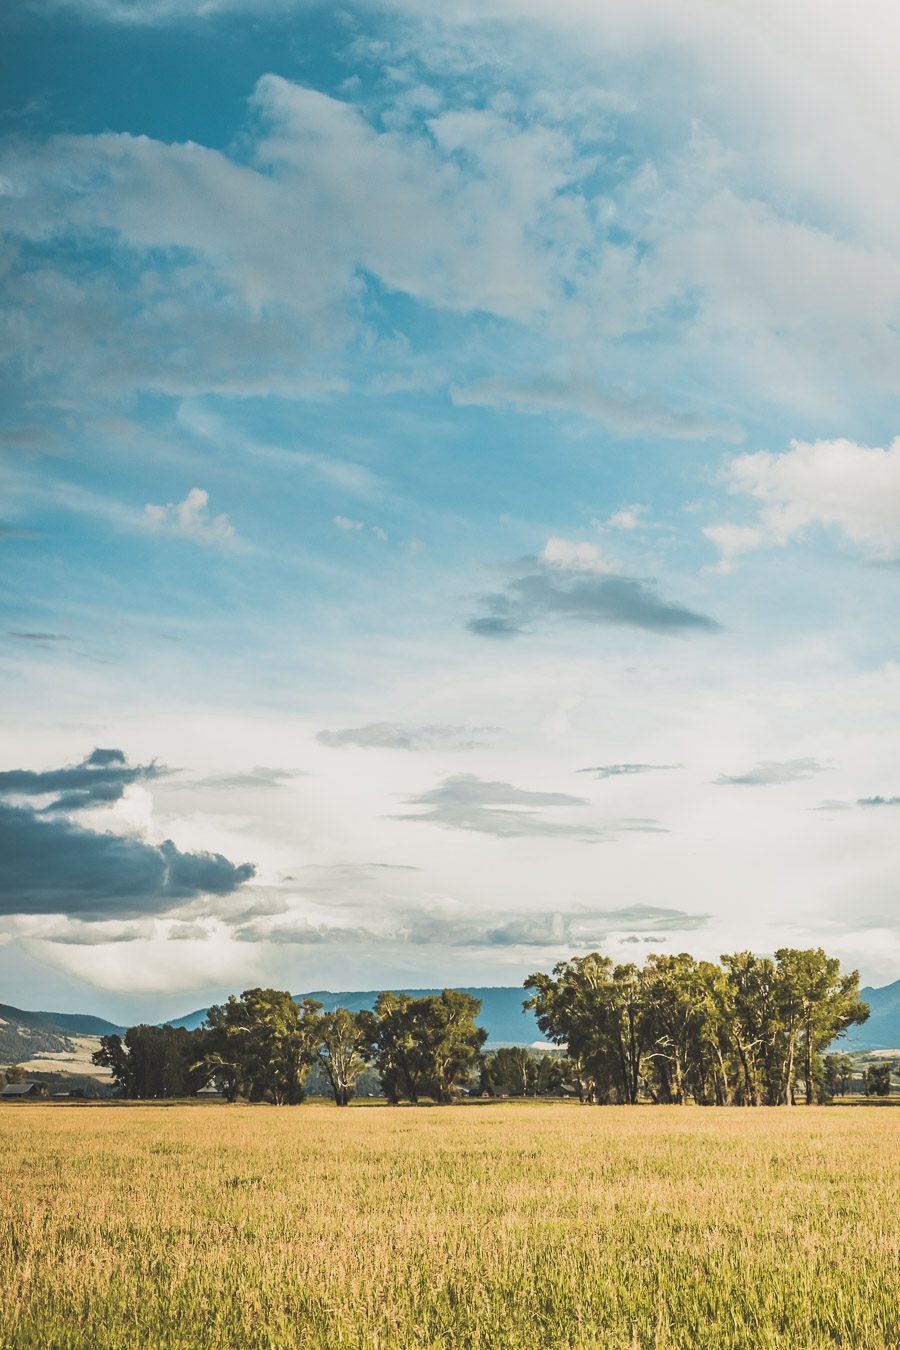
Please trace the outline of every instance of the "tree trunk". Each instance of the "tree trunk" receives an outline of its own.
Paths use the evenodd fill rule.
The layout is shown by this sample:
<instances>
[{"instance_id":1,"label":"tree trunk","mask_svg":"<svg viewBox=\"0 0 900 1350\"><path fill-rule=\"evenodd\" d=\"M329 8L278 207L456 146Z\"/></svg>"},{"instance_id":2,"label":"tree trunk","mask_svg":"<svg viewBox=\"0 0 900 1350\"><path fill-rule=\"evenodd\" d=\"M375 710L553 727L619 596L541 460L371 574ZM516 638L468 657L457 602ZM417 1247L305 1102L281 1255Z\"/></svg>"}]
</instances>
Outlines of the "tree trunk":
<instances>
[{"instance_id":1,"label":"tree trunk","mask_svg":"<svg viewBox=\"0 0 900 1350\"><path fill-rule=\"evenodd\" d=\"M793 1088L794 1070L795 1048L795 1037L792 1035L789 1042L789 1049L786 1067L784 1089L783 1104L787 1106L794 1106L794 1101Z\"/></svg>"}]
</instances>

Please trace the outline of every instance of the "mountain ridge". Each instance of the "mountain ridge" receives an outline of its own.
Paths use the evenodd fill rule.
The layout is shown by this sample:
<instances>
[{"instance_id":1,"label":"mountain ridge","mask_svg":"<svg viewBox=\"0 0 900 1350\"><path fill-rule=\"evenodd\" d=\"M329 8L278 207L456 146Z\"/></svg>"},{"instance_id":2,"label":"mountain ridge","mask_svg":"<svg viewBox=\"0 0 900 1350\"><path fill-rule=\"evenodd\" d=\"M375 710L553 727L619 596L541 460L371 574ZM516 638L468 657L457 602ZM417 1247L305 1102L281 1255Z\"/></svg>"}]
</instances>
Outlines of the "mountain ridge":
<instances>
[{"instance_id":1,"label":"mountain ridge","mask_svg":"<svg viewBox=\"0 0 900 1350\"><path fill-rule=\"evenodd\" d=\"M24 1010L0 1003L0 1064L29 1059L35 1054L69 1050L71 1036L95 1036L124 1033L125 1026L88 1014ZM543 1041L533 1013L522 1008L525 991L521 986L453 986L480 999L483 1007L476 1020L488 1033L488 1044L530 1045ZM861 1026L852 1028L834 1044L837 1049L855 1051L900 1049L900 979L882 987L866 986L860 993L871 1009L869 1020ZM328 1012L341 1005L352 1011L372 1008L380 990L348 991L314 990L295 995L295 999L309 997L318 1000ZM195 1029L204 1021L208 1008L200 1008L174 1019L167 1019L167 1024ZM397 989L393 991L417 997L441 993L440 987Z\"/></svg>"}]
</instances>

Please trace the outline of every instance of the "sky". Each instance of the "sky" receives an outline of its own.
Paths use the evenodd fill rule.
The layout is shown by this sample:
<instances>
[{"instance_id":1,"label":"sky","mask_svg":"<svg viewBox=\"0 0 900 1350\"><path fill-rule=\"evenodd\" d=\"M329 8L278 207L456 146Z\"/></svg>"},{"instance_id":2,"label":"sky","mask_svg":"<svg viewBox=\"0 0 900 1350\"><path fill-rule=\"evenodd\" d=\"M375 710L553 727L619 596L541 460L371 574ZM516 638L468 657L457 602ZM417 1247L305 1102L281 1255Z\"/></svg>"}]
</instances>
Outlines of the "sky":
<instances>
[{"instance_id":1,"label":"sky","mask_svg":"<svg viewBox=\"0 0 900 1350\"><path fill-rule=\"evenodd\" d=\"M821 945L873 985L900 977L900 419L899 11L894 3L667 0L347 0L10 0L1 14L0 276L0 1002L134 1019L173 1016L254 984L301 990L508 984L593 948L624 961L683 949L715 960L723 951Z\"/></svg>"}]
</instances>

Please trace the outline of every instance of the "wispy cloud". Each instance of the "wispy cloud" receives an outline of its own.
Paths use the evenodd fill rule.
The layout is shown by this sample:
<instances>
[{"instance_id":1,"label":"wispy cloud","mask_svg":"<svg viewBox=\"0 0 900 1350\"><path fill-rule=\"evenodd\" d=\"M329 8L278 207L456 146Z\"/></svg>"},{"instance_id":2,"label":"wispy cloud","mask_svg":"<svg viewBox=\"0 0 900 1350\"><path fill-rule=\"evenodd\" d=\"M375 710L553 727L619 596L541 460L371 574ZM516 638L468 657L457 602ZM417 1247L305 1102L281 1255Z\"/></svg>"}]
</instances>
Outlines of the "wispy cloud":
<instances>
[{"instance_id":1,"label":"wispy cloud","mask_svg":"<svg viewBox=\"0 0 900 1350\"><path fill-rule=\"evenodd\" d=\"M730 785L753 786L790 783L807 779L817 774L827 771L831 766L813 758L798 758L784 761L762 761L751 769L734 775L722 774L715 780L717 785Z\"/></svg>"},{"instance_id":2,"label":"wispy cloud","mask_svg":"<svg viewBox=\"0 0 900 1350\"><path fill-rule=\"evenodd\" d=\"M581 768L575 772L589 774L600 780L618 777L638 775L649 772L680 769L682 765L668 764L622 763Z\"/></svg>"},{"instance_id":3,"label":"wispy cloud","mask_svg":"<svg viewBox=\"0 0 900 1350\"><path fill-rule=\"evenodd\" d=\"M321 744L334 748L353 746L361 748L381 748L410 751L434 749L470 749L485 745L485 737L490 738L498 733L499 728L486 726L466 726L442 724L409 724L382 722L368 724L354 728L320 731L316 738Z\"/></svg>"},{"instance_id":4,"label":"wispy cloud","mask_svg":"<svg viewBox=\"0 0 900 1350\"><path fill-rule=\"evenodd\" d=\"M702 439L713 437L734 441L742 439L739 429L734 426L691 410L664 404L646 391L630 394L610 386L599 385L589 374L573 374L556 378L533 371L525 380L492 375L452 391L454 402L460 406L509 406L521 412L533 414L546 413L577 415L598 421L623 435L634 436L654 435L677 439Z\"/></svg>"},{"instance_id":5,"label":"wispy cloud","mask_svg":"<svg viewBox=\"0 0 900 1350\"><path fill-rule=\"evenodd\" d=\"M506 583L504 590L480 596L480 611L468 620L467 628L482 637L514 637L541 623L558 622L625 626L668 636L694 632L717 632L721 626L713 618L661 597L650 582L636 577L613 574L591 555L569 557L554 550L549 557L523 560L519 574Z\"/></svg>"},{"instance_id":6,"label":"wispy cloud","mask_svg":"<svg viewBox=\"0 0 900 1350\"><path fill-rule=\"evenodd\" d=\"M461 948L527 948L552 950L588 950L614 939L625 942L664 941L663 934L693 932L707 925L709 915L662 906L638 905L599 910L558 911L528 914L501 913L486 921L482 916L459 914L457 907L436 906L428 910L408 909L391 916L380 925L337 925L315 922L306 917L258 919L237 928L235 935L240 941L313 946L362 946L403 944Z\"/></svg>"},{"instance_id":7,"label":"wispy cloud","mask_svg":"<svg viewBox=\"0 0 900 1350\"><path fill-rule=\"evenodd\" d=\"M567 822L548 818L543 808L584 808L590 805L588 799L565 793L536 791L518 788L508 783L488 781L471 774L459 774L444 779L440 785L408 799L408 805L428 808L422 812L398 815L393 818L494 835L499 838L566 836L586 840L612 839L626 832L665 833L655 820L631 819L610 822L601 826Z\"/></svg>"}]
</instances>

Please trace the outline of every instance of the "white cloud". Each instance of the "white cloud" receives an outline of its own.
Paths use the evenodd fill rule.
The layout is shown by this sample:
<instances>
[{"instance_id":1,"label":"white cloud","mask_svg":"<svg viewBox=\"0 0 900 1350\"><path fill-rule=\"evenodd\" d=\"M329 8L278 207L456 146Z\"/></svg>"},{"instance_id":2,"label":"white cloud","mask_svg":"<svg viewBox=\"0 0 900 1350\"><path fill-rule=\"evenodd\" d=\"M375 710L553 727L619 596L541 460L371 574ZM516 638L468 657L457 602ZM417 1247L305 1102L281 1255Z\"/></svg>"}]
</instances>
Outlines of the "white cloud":
<instances>
[{"instance_id":1,"label":"white cloud","mask_svg":"<svg viewBox=\"0 0 900 1350\"><path fill-rule=\"evenodd\" d=\"M730 571L737 555L766 545L783 546L811 526L833 527L868 559L890 561L900 558L900 438L896 438L887 449L861 446L849 440L792 441L790 450L777 454L762 452L735 457L728 466L727 475L731 492L746 495L761 503L757 524L749 526L727 524L705 527L704 534L723 551L719 571Z\"/></svg>"},{"instance_id":2,"label":"white cloud","mask_svg":"<svg viewBox=\"0 0 900 1350\"><path fill-rule=\"evenodd\" d=\"M635 505L620 510L611 515L607 520L597 523L598 528L610 528L630 531L639 528L643 523L641 518L647 511L646 507L639 505Z\"/></svg>"},{"instance_id":3,"label":"white cloud","mask_svg":"<svg viewBox=\"0 0 900 1350\"><path fill-rule=\"evenodd\" d=\"M225 513L213 517L208 509L209 493L203 489L193 487L181 502L163 505L146 504L144 517L149 528L184 537L205 545L234 546L239 542L234 527Z\"/></svg>"},{"instance_id":4,"label":"white cloud","mask_svg":"<svg viewBox=\"0 0 900 1350\"><path fill-rule=\"evenodd\" d=\"M576 572L589 572L601 574L612 574L619 570L616 563L603 557L598 547L588 542L570 540L560 537L550 537L539 555L540 561L548 566Z\"/></svg>"},{"instance_id":5,"label":"white cloud","mask_svg":"<svg viewBox=\"0 0 900 1350\"><path fill-rule=\"evenodd\" d=\"M360 532L365 528L364 522L351 519L342 515L334 515L333 522L337 528L345 532Z\"/></svg>"},{"instance_id":6,"label":"white cloud","mask_svg":"<svg viewBox=\"0 0 900 1350\"><path fill-rule=\"evenodd\" d=\"M727 574L734 571L736 557L760 547L764 541L764 533L755 527L730 524L704 527L703 534L720 549L720 561L708 570L716 571L722 574Z\"/></svg>"}]
</instances>

